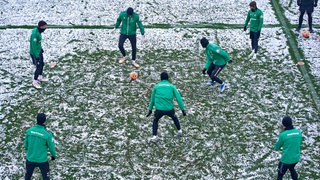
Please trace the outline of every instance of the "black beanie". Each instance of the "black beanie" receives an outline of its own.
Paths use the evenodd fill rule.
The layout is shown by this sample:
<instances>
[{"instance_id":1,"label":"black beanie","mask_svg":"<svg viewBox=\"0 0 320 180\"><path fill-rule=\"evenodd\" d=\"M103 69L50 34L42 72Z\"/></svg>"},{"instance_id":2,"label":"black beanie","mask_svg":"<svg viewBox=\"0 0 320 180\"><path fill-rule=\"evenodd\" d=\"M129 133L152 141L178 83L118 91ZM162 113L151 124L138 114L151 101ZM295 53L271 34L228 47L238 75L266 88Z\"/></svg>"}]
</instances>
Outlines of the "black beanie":
<instances>
[{"instance_id":1,"label":"black beanie","mask_svg":"<svg viewBox=\"0 0 320 180\"><path fill-rule=\"evenodd\" d=\"M209 41L204 37L200 40L200 44L201 44L203 48L207 47L207 46L209 43Z\"/></svg>"},{"instance_id":2,"label":"black beanie","mask_svg":"<svg viewBox=\"0 0 320 180\"><path fill-rule=\"evenodd\" d=\"M46 22L42 20L43 21L39 21L38 23L38 27L40 27L48 24Z\"/></svg>"},{"instance_id":3,"label":"black beanie","mask_svg":"<svg viewBox=\"0 0 320 180\"><path fill-rule=\"evenodd\" d=\"M129 15L133 15L133 11L134 13L133 8L129 7L127 10L127 14Z\"/></svg>"},{"instance_id":4,"label":"black beanie","mask_svg":"<svg viewBox=\"0 0 320 180\"><path fill-rule=\"evenodd\" d=\"M162 72L161 75L161 81L164 80L168 80L169 78L168 73L166 72Z\"/></svg>"},{"instance_id":5,"label":"black beanie","mask_svg":"<svg viewBox=\"0 0 320 180\"><path fill-rule=\"evenodd\" d=\"M37 124L39 125L43 125L45 123L46 119L46 115L43 113L38 113L37 118Z\"/></svg>"},{"instance_id":6,"label":"black beanie","mask_svg":"<svg viewBox=\"0 0 320 180\"><path fill-rule=\"evenodd\" d=\"M287 128L292 128L293 127L292 124L292 120L289 116L285 116L282 121L283 126L285 126L287 130Z\"/></svg>"}]
</instances>

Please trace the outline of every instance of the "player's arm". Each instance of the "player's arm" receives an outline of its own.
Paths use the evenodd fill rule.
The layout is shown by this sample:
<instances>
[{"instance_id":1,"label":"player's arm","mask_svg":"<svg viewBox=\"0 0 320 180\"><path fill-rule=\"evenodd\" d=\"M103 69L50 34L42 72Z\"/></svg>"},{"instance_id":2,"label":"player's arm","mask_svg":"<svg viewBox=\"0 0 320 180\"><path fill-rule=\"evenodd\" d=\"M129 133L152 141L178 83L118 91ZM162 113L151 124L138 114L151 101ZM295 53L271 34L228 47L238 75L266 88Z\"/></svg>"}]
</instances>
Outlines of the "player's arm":
<instances>
[{"instance_id":1,"label":"player's arm","mask_svg":"<svg viewBox=\"0 0 320 180\"><path fill-rule=\"evenodd\" d=\"M182 111L185 110L184 103L180 93L179 92L174 85L173 87L172 85L173 89L174 95L177 101L179 106Z\"/></svg>"},{"instance_id":2,"label":"player's arm","mask_svg":"<svg viewBox=\"0 0 320 180\"><path fill-rule=\"evenodd\" d=\"M121 17L121 13L120 13L117 19L115 26L115 28L118 28L120 25L122 20Z\"/></svg>"},{"instance_id":3,"label":"player's arm","mask_svg":"<svg viewBox=\"0 0 320 180\"><path fill-rule=\"evenodd\" d=\"M144 27L139 17L139 15L137 15L137 23L141 33L141 35L144 35L145 31L144 32Z\"/></svg>"},{"instance_id":4,"label":"player's arm","mask_svg":"<svg viewBox=\"0 0 320 180\"><path fill-rule=\"evenodd\" d=\"M24 144L24 149L27 150L28 148L28 142L27 138L28 138L27 134L25 135Z\"/></svg>"},{"instance_id":5,"label":"player's arm","mask_svg":"<svg viewBox=\"0 0 320 180\"><path fill-rule=\"evenodd\" d=\"M263 15L264 16L262 11L259 18L259 22L258 31L261 31L264 19Z\"/></svg>"},{"instance_id":6,"label":"player's arm","mask_svg":"<svg viewBox=\"0 0 320 180\"><path fill-rule=\"evenodd\" d=\"M41 49L39 51L38 47L38 43L40 42L38 42L40 38L38 37L37 37L36 33L32 33L30 39L30 54L34 55L37 59L39 57Z\"/></svg>"},{"instance_id":7,"label":"player's arm","mask_svg":"<svg viewBox=\"0 0 320 180\"><path fill-rule=\"evenodd\" d=\"M248 12L245 22L244 26L247 27L250 20L250 16L249 12Z\"/></svg>"},{"instance_id":8,"label":"player's arm","mask_svg":"<svg viewBox=\"0 0 320 180\"><path fill-rule=\"evenodd\" d=\"M154 101L155 97L156 87L154 87L152 91L152 93L149 104L148 110L152 111L154 105Z\"/></svg>"},{"instance_id":9,"label":"player's arm","mask_svg":"<svg viewBox=\"0 0 320 180\"><path fill-rule=\"evenodd\" d=\"M51 154L51 156L56 157L56 152L55 145L52 134L50 133L48 134L50 134L47 140L48 147Z\"/></svg>"},{"instance_id":10,"label":"player's arm","mask_svg":"<svg viewBox=\"0 0 320 180\"><path fill-rule=\"evenodd\" d=\"M282 148L283 142L283 141L280 135L279 135L278 139L274 146L274 150L280 150L281 146Z\"/></svg>"}]
</instances>

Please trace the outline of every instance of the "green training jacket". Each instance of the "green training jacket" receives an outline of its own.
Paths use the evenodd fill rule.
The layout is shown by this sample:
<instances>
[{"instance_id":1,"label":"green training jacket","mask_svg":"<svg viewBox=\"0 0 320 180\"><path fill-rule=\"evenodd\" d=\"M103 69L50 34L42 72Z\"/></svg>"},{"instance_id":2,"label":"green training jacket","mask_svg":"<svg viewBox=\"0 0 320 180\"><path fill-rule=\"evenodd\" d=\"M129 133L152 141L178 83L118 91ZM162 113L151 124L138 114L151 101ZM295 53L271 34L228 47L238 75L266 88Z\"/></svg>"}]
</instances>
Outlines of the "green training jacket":
<instances>
[{"instance_id":1,"label":"green training jacket","mask_svg":"<svg viewBox=\"0 0 320 180\"><path fill-rule=\"evenodd\" d=\"M176 87L167 80L163 80L154 86L152 93L151 98L150 97L149 110L153 111L152 110L154 105L156 110L167 110L165 111L172 110L174 107L173 98L175 97L181 110L184 110L184 103L180 94Z\"/></svg>"},{"instance_id":2,"label":"green training jacket","mask_svg":"<svg viewBox=\"0 0 320 180\"><path fill-rule=\"evenodd\" d=\"M205 51L206 57L206 63L204 67L204 69L208 69L211 63L215 64L216 65L220 65L218 66L225 65L230 59L230 58L227 52L222 49L217 45L212 43L211 43L206 47Z\"/></svg>"},{"instance_id":3,"label":"green training jacket","mask_svg":"<svg viewBox=\"0 0 320 180\"><path fill-rule=\"evenodd\" d=\"M42 47L41 43L42 37L41 33L39 32L38 28L34 28L32 31L30 38L30 54L36 57L37 58L39 57Z\"/></svg>"},{"instance_id":4,"label":"green training jacket","mask_svg":"<svg viewBox=\"0 0 320 180\"><path fill-rule=\"evenodd\" d=\"M122 23L120 31L120 34L127 35L135 35L136 33L137 28L137 24L138 24L141 34L144 35L144 27L142 23L139 18L139 16L137 13L133 13L133 15L132 16L128 16L126 11L124 11L120 13L118 18L117 19L115 26L115 28L118 28L120 25Z\"/></svg>"},{"instance_id":5,"label":"green training jacket","mask_svg":"<svg viewBox=\"0 0 320 180\"><path fill-rule=\"evenodd\" d=\"M43 126L36 124L36 125L28 129L24 140L24 148L27 152L27 160L31 162L41 163L49 161L48 160L47 156L48 148L52 156L56 157L56 154L55 145L53 141L53 135L45 129L45 126Z\"/></svg>"},{"instance_id":6,"label":"green training jacket","mask_svg":"<svg viewBox=\"0 0 320 180\"><path fill-rule=\"evenodd\" d=\"M249 10L246 18L245 25L243 26L247 26L250 20L250 31L255 32L261 31L263 23L263 12L259 9L257 8L255 12L254 12L251 10Z\"/></svg>"},{"instance_id":7,"label":"green training jacket","mask_svg":"<svg viewBox=\"0 0 320 180\"><path fill-rule=\"evenodd\" d=\"M289 130L285 130L284 132L280 133L277 141L274 146L274 149L279 151L282 146L282 155L280 161L281 162L286 164L290 164L297 163L300 159L300 147L302 143L302 134L300 130L296 129L293 129Z\"/></svg>"}]
</instances>

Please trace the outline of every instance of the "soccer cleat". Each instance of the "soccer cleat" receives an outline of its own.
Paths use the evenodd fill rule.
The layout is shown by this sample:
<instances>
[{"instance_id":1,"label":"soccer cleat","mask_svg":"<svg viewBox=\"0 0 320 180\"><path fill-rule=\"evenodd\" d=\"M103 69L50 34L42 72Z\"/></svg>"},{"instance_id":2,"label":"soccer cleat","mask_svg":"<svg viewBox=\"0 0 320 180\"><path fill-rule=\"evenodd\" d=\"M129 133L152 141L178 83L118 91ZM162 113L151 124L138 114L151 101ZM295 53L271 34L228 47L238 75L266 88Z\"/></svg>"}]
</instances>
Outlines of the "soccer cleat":
<instances>
[{"instance_id":1,"label":"soccer cleat","mask_svg":"<svg viewBox=\"0 0 320 180\"><path fill-rule=\"evenodd\" d=\"M46 82L50 81L46 78L38 77L38 79L37 80L41 82Z\"/></svg>"},{"instance_id":2,"label":"soccer cleat","mask_svg":"<svg viewBox=\"0 0 320 180\"><path fill-rule=\"evenodd\" d=\"M182 137L182 130L181 129L177 131L177 135L180 137Z\"/></svg>"},{"instance_id":3,"label":"soccer cleat","mask_svg":"<svg viewBox=\"0 0 320 180\"><path fill-rule=\"evenodd\" d=\"M119 60L119 64L121 64L126 61L128 57L126 56L124 57Z\"/></svg>"},{"instance_id":4,"label":"soccer cleat","mask_svg":"<svg viewBox=\"0 0 320 180\"><path fill-rule=\"evenodd\" d=\"M300 29L302 28L296 28L295 30L296 32L300 32Z\"/></svg>"},{"instance_id":5,"label":"soccer cleat","mask_svg":"<svg viewBox=\"0 0 320 180\"><path fill-rule=\"evenodd\" d=\"M225 84L224 83L220 85L220 92L223 92L225 89Z\"/></svg>"},{"instance_id":6,"label":"soccer cleat","mask_svg":"<svg viewBox=\"0 0 320 180\"><path fill-rule=\"evenodd\" d=\"M139 68L141 66L134 61L132 61L132 65L136 67L137 68Z\"/></svg>"},{"instance_id":7,"label":"soccer cleat","mask_svg":"<svg viewBox=\"0 0 320 180\"><path fill-rule=\"evenodd\" d=\"M252 57L255 53L253 49L249 56L250 57Z\"/></svg>"},{"instance_id":8,"label":"soccer cleat","mask_svg":"<svg viewBox=\"0 0 320 180\"><path fill-rule=\"evenodd\" d=\"M255 52L252 58L255 60L257 55Z\"/></svg>"},{"instance_id":9,"label":"soccer cleat","mask_svg":"<svg viewBox=\"0 0 320 180\"><path fill-rule=\"evenodd\" d=\"M309 31L310 33L314 33L314 30L313 29L309 29Z\"/></svg>"},{"instance_id":10,"label":"soccer cleat","mask_svg":"<svg viewBox=\"0 0 320 180\"><path fill-rule=\"evenodd\" d=\"M158 141L158 140L157 136L154 135L151 139L150 137L150 142L153 142L154 143Z\"/></svg>"},{"instance_id":11,"label":"soccer cleat","mask_svg":"<svg viewBox=\"0 0 320 180\"><path fill-rule=\"evenodd\" d=\"M37 89L41 89L42 88L40 84L36 81L34 81L33 83L32 81L32 86L36 88Z\"/></svg>"},{"instance_id":12,"label":"soccer cleat","mask_svg":"<svg viewBox=\"0 0 320 180\"><path fill-rule=\"evenodd\" d=\"M207 85L211 86L215 84L217 82L215 81L209 81L208 80Z\"/></svg>"}]
</instances>

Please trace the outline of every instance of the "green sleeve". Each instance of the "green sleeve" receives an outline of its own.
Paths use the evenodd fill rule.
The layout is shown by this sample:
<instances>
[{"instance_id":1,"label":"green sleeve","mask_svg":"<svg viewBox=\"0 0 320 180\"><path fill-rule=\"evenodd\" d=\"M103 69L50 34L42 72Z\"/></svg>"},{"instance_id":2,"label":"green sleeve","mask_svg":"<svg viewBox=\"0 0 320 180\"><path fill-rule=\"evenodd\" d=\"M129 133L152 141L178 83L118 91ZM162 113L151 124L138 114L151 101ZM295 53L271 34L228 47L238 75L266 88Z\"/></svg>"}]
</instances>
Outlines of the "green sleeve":
<instances>
[{"instance_id":1,"label":"green sleeve","mask_svg":"<svg viewBox=\"0 0 320 180\"><path fill-rule=\"evenodd\" d=\"M47 145L48 143L49 150L52 156L56 157L56 152L55 145L53 139L53 137L51 133L48 134L50 134L47 140Z\"/></svg>"},{"instance_id":2,"label":"green sleeve","mask_svg":"<svg viewBox=\"0 0 320 180\"><path fill-rule=\"evenodd\" d=\"M274 150L280 150L281 146L282 148L283 142L283 141L280 135L279 135L278 139L274 146Z\"/></svg>"},{"instance_id":3,"label":"green sleeve","mask_svg":"<svg viewBox=\"0 0 320 180\"><path fill-rule=\"evenodd\" d=\"M230 59L230 58L227 52L220 48L219 51L220 52L217 52L219 55L223 57L226 61L227 63Z\"/></svg>"},{"instance_id":4,"label":"green sleeve","mask_svg":"<svg viewBox=\"0 0 320 180\"><path fill-rule=\"evenodd\" d=\"M261 12L260 17L258 18L260 18L259 22L258 31L261 31L264 19L263 16L263 12Z\"/></svg>"},{"instance_id":5,"label":"green sleeve","mask_svg":"<svg viewBox=\"0 0 320 180\"><path fill-rule=\"evenodd\" d=\"M142 35L144 35L145 31L144 32L144 27L138 15L138 18L137 23L139 28Z\"/></svg>"},{"instance_id":6,"label":"green sleeve","mask_svg":"<svg viewBox=\"0 0 320 180\"><path fill-rule=\"evenodd\" d=\"M179 92L176 88L177 87L173 86L173 91L176 99L181 110L184 110L185 109L184 104L184 103L181 96Z\"/></svg>"},{"instance_id":7,"label":"green sleeve","mask_svg":"<svg viewBox=\"0 0 320 180\"><path fill-rule=\"evenodd\" d=\"M28 142L27 138L28 138L27 134L25 135L24 144L24 149L27 150L28 148Z\"/></svg>"},{"instance_id":8,"label":"green sleeve","mask_svg":"<svg viewBox=\"0 0 320 180\"><path fill-rule=\"evenodd\" d=\"M118 28L119 27L122 20L121 19L121 13L120 13L117 19L115 26L115 28Z\"/></svg>"},{"instance_id":9,"label":"green sleeve","mask_svg":"<svg viewBox=\"0 0 320 180\"><path fill-rule=\"evenodd\" d=\"M250 15L248 11L248 13L245 21L245 25L243 26L248 26L249 21L250 19Z\"/></svg>"},{"instance_id":10,"label":"green sleeve","mask_svg":"<svg viewBox=\"0 0 320 180\"><path fill-rule=\"evenodd\" d=\"M40 37L37 36L37 33L32 33L30 39L30 54L34 55L37 59L39 57L41 50L41 45L39 50L39 43L41 43L37 41L40 41Z\"/></svg>"},{"instance_id":11,"label":"green sleeve","mask_svg":"<svg viewBox=\"0 0 320 180\"><path fill-rule=\"evenodd\" d=\"M150 99L149 108L148 109L152 111L154 104L154 102L156 89L155 86L153 90L152 89L152 94Z\"/></svg>"}]
</instances>

